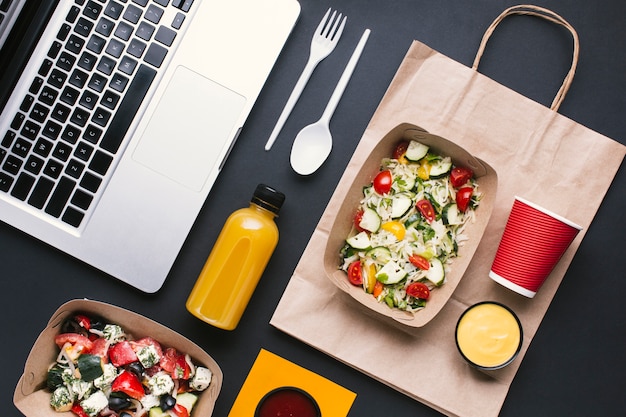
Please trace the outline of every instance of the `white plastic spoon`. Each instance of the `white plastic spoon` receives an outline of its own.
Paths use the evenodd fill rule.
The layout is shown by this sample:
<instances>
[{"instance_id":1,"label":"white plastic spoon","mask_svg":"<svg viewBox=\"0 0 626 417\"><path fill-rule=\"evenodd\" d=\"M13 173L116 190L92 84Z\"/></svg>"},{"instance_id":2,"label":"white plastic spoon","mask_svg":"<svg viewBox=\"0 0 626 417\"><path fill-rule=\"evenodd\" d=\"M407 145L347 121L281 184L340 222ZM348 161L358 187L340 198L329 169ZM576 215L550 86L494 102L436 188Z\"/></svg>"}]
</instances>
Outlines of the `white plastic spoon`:
<instances>
[{"instance_id":1,"label":"white plastic spoon","mask_svg":"<svg viewBox=\"0 0 626 417\"><path fill-rule=\"evenodd\" d=\"M323 163L327 158L331 151L332 147L332 136L329 126L330 120L345 89L363 50L369 36L370 30L366 29L355 49L321 117L318 121L303 128L296 137L292 146L290 160L292 168L300 175L309 175L316 171Z\"/></svg>"}]
</instances>

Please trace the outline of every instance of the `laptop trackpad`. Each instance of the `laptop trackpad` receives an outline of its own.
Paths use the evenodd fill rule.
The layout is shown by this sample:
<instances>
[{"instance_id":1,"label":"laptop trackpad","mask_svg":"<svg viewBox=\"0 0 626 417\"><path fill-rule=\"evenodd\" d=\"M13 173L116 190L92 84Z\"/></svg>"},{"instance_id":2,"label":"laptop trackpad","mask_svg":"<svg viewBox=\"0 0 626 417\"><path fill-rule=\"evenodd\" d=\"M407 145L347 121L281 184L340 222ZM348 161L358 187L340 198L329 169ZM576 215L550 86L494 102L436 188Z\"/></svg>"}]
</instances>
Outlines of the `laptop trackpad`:
<instances>
[{"instance_id":1,"label":"laptop trackpad","mask_svg":"<svg viewBox=\"0 0 626 417\"><path fill-rule=\"evenodd\" d=\"M195 191L200 191L211 173L222 162L218 159L224 149L231 145L229 140L233 134L233 130L246 101L244 97L187 68L179 66L176 70L157 106L133 154L133 159L151 169Z\"/></svg>"}]
</instances>

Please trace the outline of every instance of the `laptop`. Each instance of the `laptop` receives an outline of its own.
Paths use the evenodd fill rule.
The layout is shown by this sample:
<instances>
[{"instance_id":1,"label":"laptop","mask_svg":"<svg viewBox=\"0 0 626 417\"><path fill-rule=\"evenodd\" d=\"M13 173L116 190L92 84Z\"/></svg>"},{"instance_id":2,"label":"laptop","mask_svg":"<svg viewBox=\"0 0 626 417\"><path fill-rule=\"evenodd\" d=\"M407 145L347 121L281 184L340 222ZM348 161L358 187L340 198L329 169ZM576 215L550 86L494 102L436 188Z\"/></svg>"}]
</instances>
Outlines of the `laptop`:
<instances>
[{"instance_id":1,"label":"laptop","mask_svg":"<svg viewBox=\"0 0 626 417\"><path fill-rule=\"evenodd\" d=\"M3 91L0 127L0 220L148 294L160 289L301 11L297 0L71 0L44 2L26 0L30 16L20 16L15 27L22 28L24 36L7 37L18 58L1 60L12 63L2 76Z\"/></svg>"}]
</instances>

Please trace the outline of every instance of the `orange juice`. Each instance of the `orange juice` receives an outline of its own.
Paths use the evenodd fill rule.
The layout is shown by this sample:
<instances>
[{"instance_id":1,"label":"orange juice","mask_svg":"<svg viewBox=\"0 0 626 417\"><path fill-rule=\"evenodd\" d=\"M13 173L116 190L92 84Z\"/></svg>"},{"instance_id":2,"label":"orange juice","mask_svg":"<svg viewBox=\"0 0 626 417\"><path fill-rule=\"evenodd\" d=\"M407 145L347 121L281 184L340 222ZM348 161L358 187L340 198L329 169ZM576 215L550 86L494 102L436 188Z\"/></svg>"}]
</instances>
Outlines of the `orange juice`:
<instances>
[{"instance_id":1,"label":"orange juice","mask_svg":"<svg viewBox=\"0 0 626 417\"><path fill-rule=\"evenodd\" d=\"M262 184L257 187L249 207L237 210L229 216L189 296L186 305L187 310L200 319L214 326L232 331L237 325L278 242L279 232L274 220L284 200L284 195Z\"/></svg>"},{"instance_id":2,"label":"orange juice","mask_svg":"<svg viewBox=\"0 0 626 417\"><path fill-rule=\"evenodd\" d=\"M482 369L496 369L510 363L520 350L522 338L522 330L519 321L512 311L503 305L493 302L483 302L468 308L461 317L457 325L456 338L458 347L463 356L472 364Z\"/></svg>"}]
</instances>

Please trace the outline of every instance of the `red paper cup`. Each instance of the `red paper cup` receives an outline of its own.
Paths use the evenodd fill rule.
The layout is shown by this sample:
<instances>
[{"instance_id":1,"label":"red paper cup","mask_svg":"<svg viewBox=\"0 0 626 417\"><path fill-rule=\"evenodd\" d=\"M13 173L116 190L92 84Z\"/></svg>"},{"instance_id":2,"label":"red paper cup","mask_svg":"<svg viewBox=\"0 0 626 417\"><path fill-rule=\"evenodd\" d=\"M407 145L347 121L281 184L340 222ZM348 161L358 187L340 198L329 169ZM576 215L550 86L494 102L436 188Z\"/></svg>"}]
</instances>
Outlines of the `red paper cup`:
<instances>
[{"instance_id":1,"label":"red paper cup","mask_svg":"<svg viewBox=\"0 0 626 417\"><path fill-rule=\"evenodd\" d=\"M518 293L530 298L534 297L536 293L568 247L582 228L578 225L535 204L516 196L499 246L489 275L493 280Z\"/></svg>"}]
</instances>

